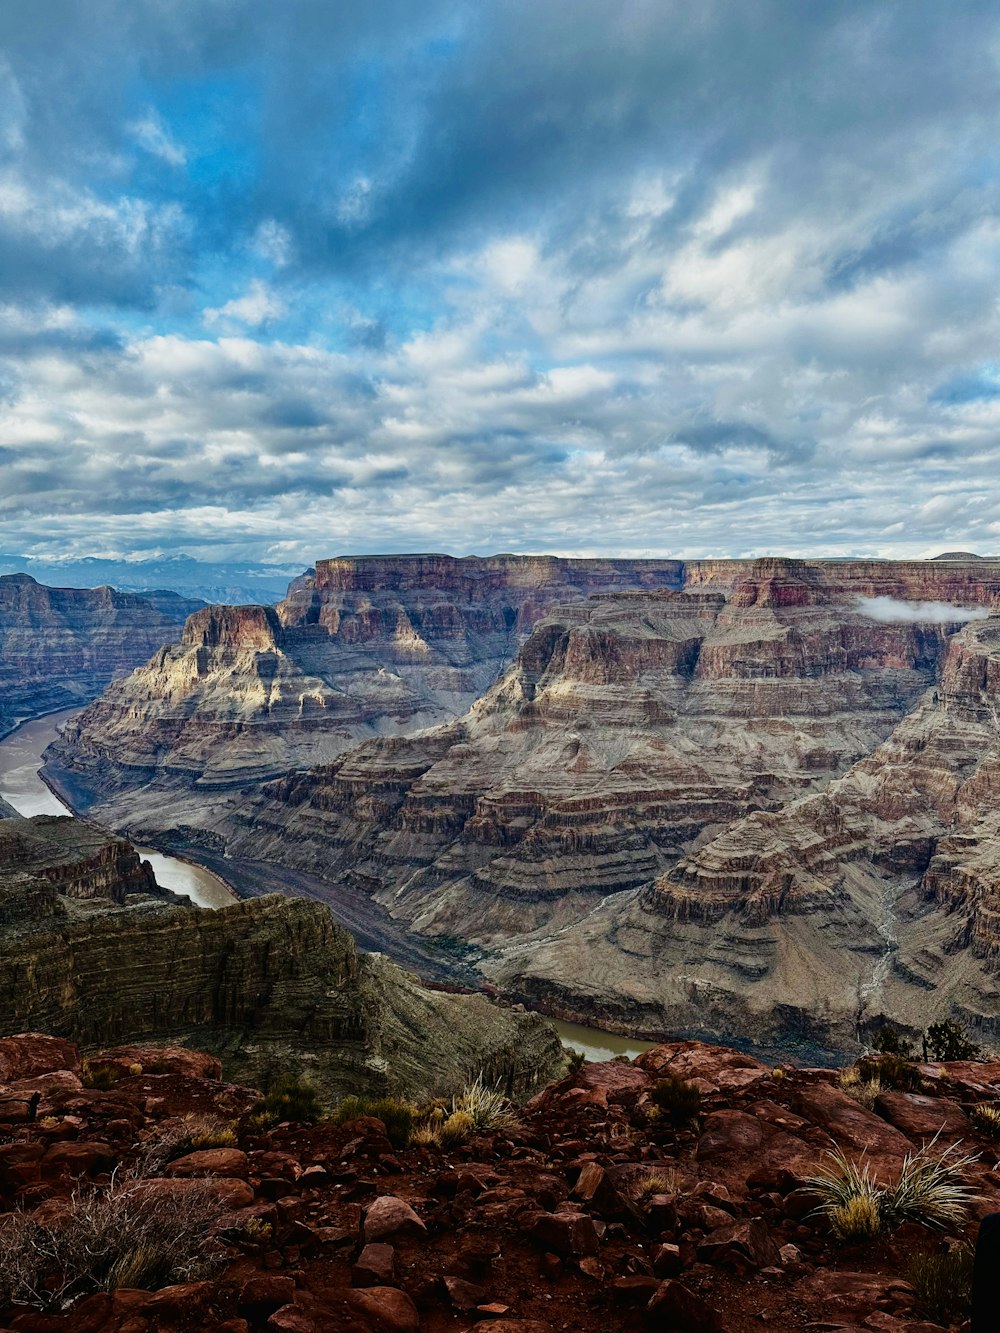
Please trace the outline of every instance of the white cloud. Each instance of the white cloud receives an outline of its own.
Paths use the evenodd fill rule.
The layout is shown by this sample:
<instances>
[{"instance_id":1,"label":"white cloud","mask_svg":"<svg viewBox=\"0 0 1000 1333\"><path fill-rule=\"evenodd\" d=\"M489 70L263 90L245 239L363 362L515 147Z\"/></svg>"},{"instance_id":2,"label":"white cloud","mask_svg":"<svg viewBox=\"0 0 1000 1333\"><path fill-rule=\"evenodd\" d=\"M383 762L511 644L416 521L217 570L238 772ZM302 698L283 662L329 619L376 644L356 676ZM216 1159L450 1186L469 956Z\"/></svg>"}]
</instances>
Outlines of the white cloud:
<instances>
[{"instance_id":1,"label":"white cloud","mask_svg":"<svg viewBox=\"0 0 1000 1333\"><path fill-rule=\"evenodd\" d=\"M150 108L143 117L130 123L127 128L130 134L137 144L147 152L174 167L180 167L186 164L187 158L185 149L171 137L157 112Z\"/></svg>"},{"instance_id":2,"label":"white cloud","mask_svg":"<svg viewBox=\"0 0 1000 1333\"><path fill-rule=\"evenodd\" d=\"M231 300L217 308L207 308L203 313L203 322L209 327L235 323L257 328L282 317L286 312L285 302L262 280L254 279L243 296Z\"/></svg>"}]
</instances>

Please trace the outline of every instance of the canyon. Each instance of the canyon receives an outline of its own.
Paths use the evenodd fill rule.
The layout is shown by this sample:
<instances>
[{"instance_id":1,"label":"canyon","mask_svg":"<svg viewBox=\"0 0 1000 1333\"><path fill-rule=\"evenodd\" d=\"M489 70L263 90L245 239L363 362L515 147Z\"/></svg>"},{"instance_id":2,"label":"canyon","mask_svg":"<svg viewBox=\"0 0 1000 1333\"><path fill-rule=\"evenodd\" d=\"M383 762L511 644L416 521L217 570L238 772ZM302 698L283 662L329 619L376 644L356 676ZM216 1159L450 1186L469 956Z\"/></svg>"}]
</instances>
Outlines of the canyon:
<instances>
[{"instance_id":1,"label":"canyon","mask_svg":"<svg viewBox=\"0 0 1000 1333\"><path fill-rule=\"evenodd\" d=\"M998 1007L994 894L996 779L995 649L1000 563L957 554L937 561L574 561L543 557L364 557L319 561L276 608L204 608L188 619L181 641L108 689L53 747L45 773L82 809L111 828L191 854L308 876L311 893L332 905L351 894L456 955L485 984L557 1016L653 1037L669 1032L843 1051L884 1014L914 1028L951 1014L996 1042Z\"/></svg>"},{"instance_id":2,"label":"canyon","mask_svg":"<svg viewBox=\"0 0 1000 1333\"><path fill-rule=\"evenodd\" d=\"M47 587L26 574L0 575L0 736L10 730L18 720L84 703L96 697L115 676L122 675L148 660L151 654L180 629L187 617L202 606L202 602L167 591L153 591L141 596L103 587L92 589Z\"/></svg>"}]
</instances>

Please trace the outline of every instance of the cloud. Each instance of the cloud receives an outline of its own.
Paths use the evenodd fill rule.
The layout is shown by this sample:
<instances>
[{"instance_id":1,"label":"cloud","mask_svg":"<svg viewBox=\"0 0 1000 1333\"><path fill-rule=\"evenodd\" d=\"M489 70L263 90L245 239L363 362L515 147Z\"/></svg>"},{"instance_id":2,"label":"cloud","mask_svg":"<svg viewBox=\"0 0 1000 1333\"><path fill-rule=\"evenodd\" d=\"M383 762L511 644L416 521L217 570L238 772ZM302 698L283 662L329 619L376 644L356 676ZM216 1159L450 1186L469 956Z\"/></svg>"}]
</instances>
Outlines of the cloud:
<instances>
[{"instance_id":1,"label":"cloud","mask_svg":"<svg viewBox=\"0 0 1000 1333\"><path fill-rule=\"evenodd\" d=\"M965 607L938 601L907 602L888 596L863 597L858 600L858 609L862 615L883 623L905 623L960 624L988 618L990 611L984 607Z\"/></svg>"},{"instance_id":2,"label":"cloud","mask_svg":"<svg viewBox=\"0 0 1000 1333\"><path fill-rule=\"evenodd\" d=\"M179 167L185 165L187 157L184 149L171 138L157 113L151 109L140 119L133 122L127 127L128 131L139 145L152 155L161 159L170 166Z\"/></svg>"},{"instance_id":3,"label":"cloud","mask_svg":"<svg viewBox=\"0 0 1000 1333\"><path fill-rule=\"evenodd\" d=\"M261 279L254 279L243 297L232 299L219 308L207 308L203 314L204 323L209 327L234 323L256 328L279 319L285 312L285 304Z\"/></svg>"},{"instance_id":4,"label":"cloud","mask_svg":"<svg viewBox=\"0 0 1000 1333\"><path fill-rule=\"evenodd\" d=\"M102 0L100 25L74 0L0 10L0 513L13 541L100 548L295 542L303 558L346 547L551 550L694 555L786 552L920 555L958 546L1000 550L1000 393L991 351L999 341L1000 191L994 97L1000 16L990 3L829 4L580 0L539 5L528 0L374 0L367 6Z\"/></svg>"}]
</instances>

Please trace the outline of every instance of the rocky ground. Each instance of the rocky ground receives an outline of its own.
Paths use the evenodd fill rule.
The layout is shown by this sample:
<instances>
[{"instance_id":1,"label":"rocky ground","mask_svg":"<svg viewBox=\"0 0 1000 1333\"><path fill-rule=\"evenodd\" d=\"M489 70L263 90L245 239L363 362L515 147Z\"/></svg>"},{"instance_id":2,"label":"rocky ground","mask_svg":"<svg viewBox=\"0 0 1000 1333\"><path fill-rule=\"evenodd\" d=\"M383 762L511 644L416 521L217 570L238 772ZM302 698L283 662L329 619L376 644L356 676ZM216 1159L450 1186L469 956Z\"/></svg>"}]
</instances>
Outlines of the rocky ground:
<instances>
[{"instance_id":1,"label":"rocky ground","mask_svg":"<svg viewBox=\"0 0 1000 1333\"><path fill-rule=\"evenodd\" d=\"M259 1094L220 1081L218 1061L185 1049L130 1047L82 1063L70 1043L25 1035L0 1041L0 1208L6 1241L15 1208L57 1225L73 1192L105 1184L145 1161L146 1184L167 1211L197 1188L219 1197L227 1210L216 1229L217 1267L203 1278L153 1291L135 1288L85 1294L65 1313L7 1306L0 1327L24 1333L141 1333L176 1330L431 1333L478 1328L500 1333L542 1333L546 1330L685 1330L689 1333L749 1333L762 1328L933 1333L944 1326L923 1319L906 1276L913 1254L956 1242L909 1223L887 1239L852 1248L835 1243L803 1185L834 1146L868 1161L879 1179L893 1178L906 1155L934 1136L980 1154L965 1176L977 1193L966 1236L973 1237L976 1218L999 1207L998 1142L979 1135L966 1112L1000 1093L1000 1063L919 1065L922 1092L884 1092L870 1111L846 1094L832 1070L772 1068L728 1049L686 1042L658 1047L633 1061L585 1065L522 1106L517 1127L476 1135L458 1147L390 1147L382 1122L371 1118L255 1129L247 1114ZM681 1075L703 1094L698 1120L681 1129L650 1119L651 1091L664 1074ZM190 1113L209 1114L237 1125L233 1144L191 1152L175 1135ZM111 1065L118 1079L106 1092L85 1087L80 1078ZM157 1158L150 1147L174 1141L175 1149ZM662 1177L644 1192L640 1184L655 1171Z\"/></svg>"}]
</instances>

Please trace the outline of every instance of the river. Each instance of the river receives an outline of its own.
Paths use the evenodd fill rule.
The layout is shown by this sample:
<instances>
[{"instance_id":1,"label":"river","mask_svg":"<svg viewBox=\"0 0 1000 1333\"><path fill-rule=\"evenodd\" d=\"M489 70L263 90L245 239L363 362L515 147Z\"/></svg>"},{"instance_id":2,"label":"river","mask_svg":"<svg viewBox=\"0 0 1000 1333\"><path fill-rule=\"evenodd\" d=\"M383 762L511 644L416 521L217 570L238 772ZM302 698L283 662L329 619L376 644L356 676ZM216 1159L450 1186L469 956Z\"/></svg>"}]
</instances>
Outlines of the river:
<instances>
[{"instance_id":1,"label":"river","mask_svg":"<svg viewBox=\"0 0 1000 1333\"><path fill-rule=\"evenodd\" d=\"M65 723L78 712L70 709L24 722L0 741L0 796L22 815L69 815L74 813L42 780L39 774L44 751L56 739ZM235 895L220 878L203 867L137 844L136 849L152 866L157 882L175 892L186 895L198 905L215 908L233 903ZM589 1061L602 1062L623 1055L631 1057L651 1048L654 1043L640 1041L570 1023L552 1021L564 1045L585 1055ZM414 960L405 959L404 966L414 967Z\"/></svg>"},{"instance_id":2,"label":"river","mask_svg":"<svg viewBox=\"0 0 1000 1333\"><path fill-rule=\"evenodd\" d=\"M57 737L61 728L79 710L64 710L25 722L0 741L0 796L22 815L69 815L73 813L45 784L39 775L43 752ZM215 908L233 903L235 896L222 880L204 868L141 846L136 846L140 856L151 864L157 881L161 886L188 897L199 906Z\"/></svg>"}]
</instances>

